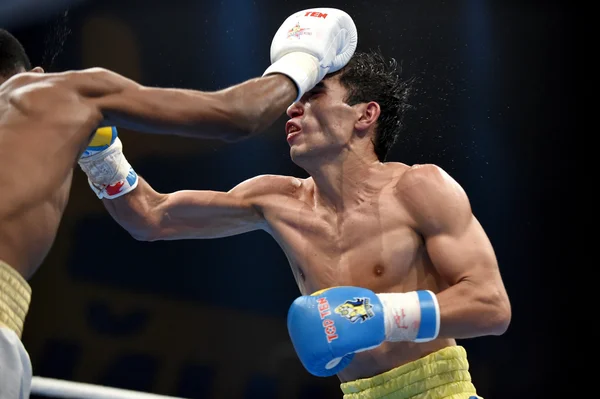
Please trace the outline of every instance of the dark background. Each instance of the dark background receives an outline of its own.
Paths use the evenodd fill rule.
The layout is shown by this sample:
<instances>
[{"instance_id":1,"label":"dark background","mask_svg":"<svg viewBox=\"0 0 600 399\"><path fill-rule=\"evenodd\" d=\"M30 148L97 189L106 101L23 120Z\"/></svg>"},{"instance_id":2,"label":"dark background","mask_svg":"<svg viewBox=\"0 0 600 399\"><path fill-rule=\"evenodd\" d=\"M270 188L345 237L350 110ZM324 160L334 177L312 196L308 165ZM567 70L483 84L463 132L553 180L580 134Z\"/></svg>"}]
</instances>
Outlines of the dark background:
<instances>
[{"instance_id":1,"label":"dark background","mask_svg":"<svg viewBox=\"0 0 600 399\"><path fill-rule=\"evenodd\" d=\"M556 380L550 379L559 368L560 340L573 325L552 306L555 290L566 285L555 271L569 257L568 233L561 223L571 215L558 212L572 187L565 184L575 124L571 85L573 36L572 13L562 4L495 0L447 1L422 0L297 2L276 0L170 1L161 0L31 1L2 0L0 7L0 26L12 31L23 43L33 62L51 71L103 66L147 85L215 90L261 75L269 63L269 47L273 33L290 13L312 6L340 7L353 16L359 32L359 51L377 47L403 64L404 75L420 77L405 135L387 159L407 163L436 163L450 173L468 192L475 213L492 240L513 308L512 323L506 335L459 341L468 350L472 376L479 393L487 399L544 397ZM299 294L283 252L268 235L260 232L216 240L143 243L135 241L114 222L91 191L81 170L76 171L70 201L53 250L31 282L34 294L23 337L37 375L192 398L341 398L338 379L312 377L302 368L289 341L285 325L287 307ZM236 144L119 131L130 163L158 190L199 189L227 190L247 178L263 173L307 175L290 161L281 119L261 136Z\"/></svg>"}]
</instances>

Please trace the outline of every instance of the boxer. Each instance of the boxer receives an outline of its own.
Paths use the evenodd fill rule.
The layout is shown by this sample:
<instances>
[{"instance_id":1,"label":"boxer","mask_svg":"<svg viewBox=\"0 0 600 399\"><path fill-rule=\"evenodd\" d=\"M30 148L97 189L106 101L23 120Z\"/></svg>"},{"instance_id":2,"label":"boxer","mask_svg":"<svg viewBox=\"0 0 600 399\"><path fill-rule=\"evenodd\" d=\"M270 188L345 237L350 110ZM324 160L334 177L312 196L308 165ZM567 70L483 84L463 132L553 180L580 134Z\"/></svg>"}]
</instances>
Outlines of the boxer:
<instances>
[{"instance_id":1,"label":"boxer","mask_svg":"<svg viewBox=\"0 0 600 399\"><path fill-rule=\"evenodd\" d=\"M277 241L287 257L302 296L292 303L288 316L289 333L302 365L315 376L338 376L346 399L383 398L478 398L472 382L465 350L456 340L504 333L510 324L511 308L490 239L471 210L469 198L458 182L438 166L432 164L414 165L386 161L387 153L404 129L404 115L409 106L412 79L401 79L394 62L386 59L380 52L357 52L346 66L328 75L287 109L288 119L283 137L289 142L291 159L311 176L303 180L292 176L260 175L245 181L226 192L184 190L166 194L156 192L146 180L131 171L135 181L115 196L106 189L123 180L119 175L113 179L95 171L117 159L131 170L118 143L95 155L93 162L83 157L79 162L112 218L139 240L213 239L263 229Z\"/></svg>"}]
</instances>

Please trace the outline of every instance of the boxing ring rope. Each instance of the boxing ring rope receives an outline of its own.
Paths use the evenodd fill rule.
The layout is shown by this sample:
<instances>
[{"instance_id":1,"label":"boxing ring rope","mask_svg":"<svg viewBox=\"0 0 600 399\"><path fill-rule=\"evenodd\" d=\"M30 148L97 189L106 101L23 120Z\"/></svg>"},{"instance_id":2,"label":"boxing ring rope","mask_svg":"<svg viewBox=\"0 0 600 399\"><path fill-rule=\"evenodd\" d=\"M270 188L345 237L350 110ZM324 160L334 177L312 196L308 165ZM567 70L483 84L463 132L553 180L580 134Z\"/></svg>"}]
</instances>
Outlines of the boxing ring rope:
<instances>
[{"instance_id":1,"label":"boxing ring rope","mask_svg":"<svg viewBox=\"0 0 600 399\"><path fill-rule=\"evenodd\" d=\"M102 386L91 384L34 376L32 380L31 394L48 397L61 398L86 399L185 399L171 396L166 396L123 389Z\"/></svg>"}]
</instances>

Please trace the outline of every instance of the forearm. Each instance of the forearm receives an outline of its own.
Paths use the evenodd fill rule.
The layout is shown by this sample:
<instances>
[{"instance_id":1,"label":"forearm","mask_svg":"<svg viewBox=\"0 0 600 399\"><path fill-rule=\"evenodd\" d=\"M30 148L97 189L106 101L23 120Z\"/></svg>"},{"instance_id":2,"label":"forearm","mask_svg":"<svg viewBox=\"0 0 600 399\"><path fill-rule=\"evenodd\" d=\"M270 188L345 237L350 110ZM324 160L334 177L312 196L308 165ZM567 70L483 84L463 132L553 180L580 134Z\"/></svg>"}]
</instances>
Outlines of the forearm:
<instances>
[{"instance_id":1,"label":"forearm","mask_svg":"<svg viewBox=\"0 0 600 399\"><path fill-rule=\"evenodd\" d=\"M126 194L114 199L103 199L102 201L105 207L114 220L135 238L144 241L149 241L154 239L160 229L161 215L159 214L160 204L164 200L166 196L158 193L142 178L138 177L139 180L136 188Z\"/></svg>"},{"instance_id":2,"label":"forearm","mask_svg":"<svg viewBox=\"0 0 600 399\"><path fill-rule=\"evenodd\" d=\"M242 131L246 131L252 134L261 132L268 128L279 118L284 115L287 109L295 99L297 92L297 88L290 78L281 74L276 74L249 80L243 83L224 90L220 92L225 98L225 103L235 111L234 120L226 123L235 122L238 129Z\"/></svg>"},{"instance_id":3,"label":"forearm","mask_svg":"<svg viewBox=\"0 0 600 399\"><path fill-rule=\"evenodd\" d=\"M386 339L390 341L413 341L420 342L437 338L456 339L470 338L491 335L500 335L505 332L510 322L510 306L506 293L502 287L496 287L490 282L475 284L465 279L436 294L431 291L421 290L403 293L384 293L376 294L384 305L385 315Z\"/></svg>"},{"instance_id":4,"label":"forearm","mask_svg":"<svg viewBox=\"0 0 600 399\"><path fill-rule=\"evenodd\" d=\"M510 322L511 310L507 295L503 287L497 287L493 284L479 283L474 283L468 280L464 280L438 293L437 297L440 309L440 328L439 337L460 339L491 335L500 335L505 332Z\"/></svg>"},{"instance_id":5,"label":"forearm","mask_svg":"<svg viewBox=\"0 0 600 399\"><path fill-rule=\"evenodd\" d=\"M290 79L283 75L276 74L268 77L252 79L226 89L214 92L203 92L192 90L157 88L150 88L137 85L128 85L127 88L102 100L102 108L105 119L104 124L114 125L151 133L174 134L200 138L234 141L265 130L281 116L293 101L297 92L296 87Z\"/></svg>"}]
</instances>

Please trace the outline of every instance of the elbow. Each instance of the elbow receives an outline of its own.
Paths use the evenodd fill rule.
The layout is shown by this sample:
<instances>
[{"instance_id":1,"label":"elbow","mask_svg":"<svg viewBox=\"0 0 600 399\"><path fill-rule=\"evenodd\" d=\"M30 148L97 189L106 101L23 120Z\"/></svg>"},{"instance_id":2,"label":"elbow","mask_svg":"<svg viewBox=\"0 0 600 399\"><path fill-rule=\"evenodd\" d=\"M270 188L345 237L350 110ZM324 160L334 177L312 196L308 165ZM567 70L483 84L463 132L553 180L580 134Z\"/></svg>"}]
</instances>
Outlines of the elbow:
<instances>
[{"instance_id":1,"label":"elbow","mask_svg":"<svg viewBox=\"0 0 600 399\"><path fill-rule=\"evenodd\" d=\"M486 301L488 308L488 317L486 318L488 322L487 328L490 335L500 336L504 334L508 329L511 322L512 314L510 302L505 291L503 290L490 295L488 294Z\"/></svg>"},{"instance_id":2,"label":"elbow","mask_svg":"<svg viewBox=\"0 0 600 399\"><path fill-rule=\"evenodd\" d=\"M499 313L498 321L495 332L495 335L502 335L507 331L509 327L511 322L512 314L509 302L508 303L508 299L505 304L501 313Z\"/></svg>"},{"instance_id":3,"label":"elbow","mask_svg":"<svg viewBox=\"0 0 600 399\"><path fill-rule=\"evenodd\" d=\"M131 228L127 229L129 233L135 240L140 241L147 242L158 241L164 239L160 230L151 226L147 225L148 226L139 226L135 228Z\"/></svg>"}]
</instances>

